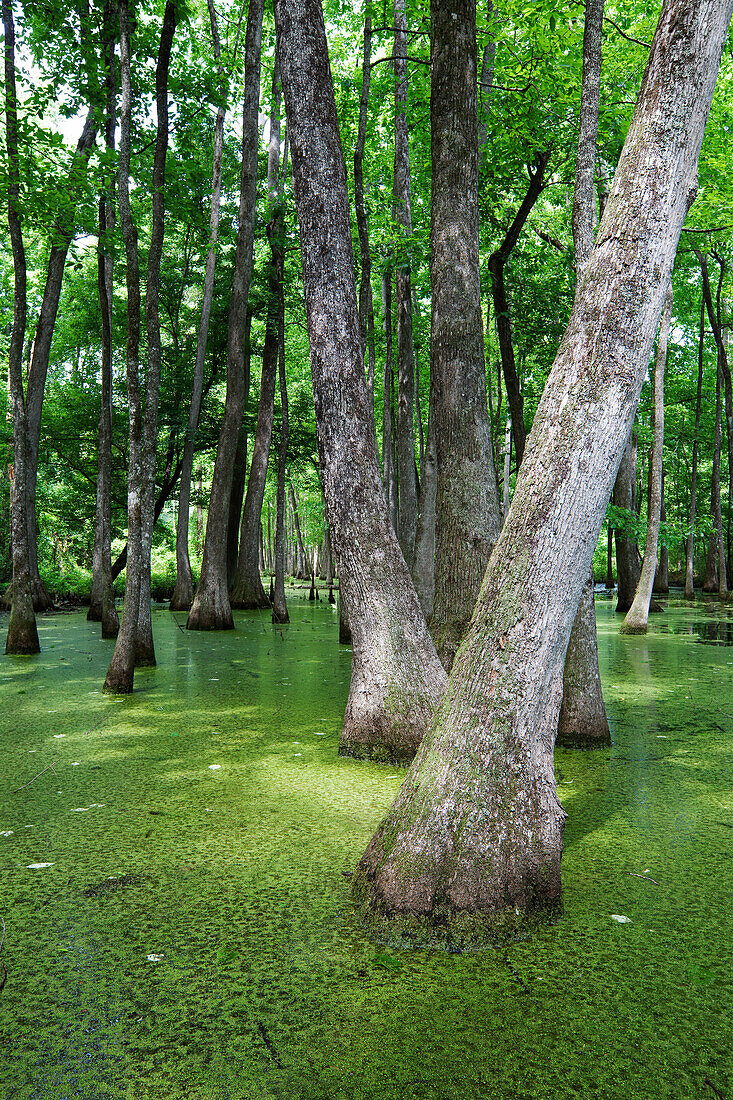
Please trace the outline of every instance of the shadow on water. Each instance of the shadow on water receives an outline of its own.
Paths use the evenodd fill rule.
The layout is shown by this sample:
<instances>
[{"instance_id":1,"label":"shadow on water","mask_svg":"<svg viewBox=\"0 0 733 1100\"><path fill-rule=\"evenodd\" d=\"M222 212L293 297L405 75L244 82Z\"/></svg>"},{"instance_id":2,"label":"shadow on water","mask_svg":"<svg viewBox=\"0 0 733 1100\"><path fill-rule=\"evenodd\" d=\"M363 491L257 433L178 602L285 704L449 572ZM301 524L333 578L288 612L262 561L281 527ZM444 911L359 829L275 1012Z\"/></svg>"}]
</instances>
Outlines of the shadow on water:
<instances>
[{"instance_id":1,"label":"shadow on water","mask_svg":"<svg viewBox=\"0 0 733 1100\"><path fill-rule=\"evenodd\" d=\"M349 679L350 650L338 646L338 618L331 607L295 597L290 604L291 626L273 629L266 614L240 613L235 633L185 633L165 610L154 613L158 667L137 674L135 694L118 700L100 693L111 649L80 613L39 619L42 654L27 661L0 661L4 764L0 778L0 911L8 929L2 953L9 977L0 997L0 1096L25 1100L393 1100L554 1100L561 1097L678 1098L733 1093L730 1023L733 1013L733 655L728 653L730 618L716 605L669 600L645 638L619 636L614 600L597 602L600 662L614 743L608 751L556 753L560 797L568 813L563 864L564 910L556 924L504 950L468 955L386 950L365 938L352 910L348 877L405 773L336 756Z\"/></svg>"}]
</instances>

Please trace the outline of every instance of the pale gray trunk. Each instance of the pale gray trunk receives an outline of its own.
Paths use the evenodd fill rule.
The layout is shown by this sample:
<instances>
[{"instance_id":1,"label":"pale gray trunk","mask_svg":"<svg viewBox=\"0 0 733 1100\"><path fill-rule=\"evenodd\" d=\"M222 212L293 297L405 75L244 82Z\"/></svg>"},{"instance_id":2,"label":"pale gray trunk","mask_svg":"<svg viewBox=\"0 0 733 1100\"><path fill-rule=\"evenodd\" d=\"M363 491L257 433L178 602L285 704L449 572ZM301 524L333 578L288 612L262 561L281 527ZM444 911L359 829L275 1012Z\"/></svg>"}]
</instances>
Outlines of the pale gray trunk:
<instances>
[{"instance_id":1,"label":"pale gray trunk","mask_svg":"<svg viewBox=\"0 0 733 1100\"><path fill-rule=\"evenodd\" d=\"M370 920L387 927L389 935L438 936L463 944L480 941L497 926L513 925L530 909L554 908L559 900L564 813L557 798L553 761L565 652L613 482L632 423L671 272L678 240L695 184L697 160L733 0L668 0L661 14L639 96L596 243L579 288L570 321L537 411L509 514L492 556L469 632L457 656L442 705L391 808L359 864L354 888Z\"/></svg>"},{"instance_id":2,"label":"pale gray trunk","mask_svg":"<svg viewBox=\"0 0 733 1100\"><path fill-rule=\"evenodd\" d=\"M382 278L382 298L384 317L385 345L385 360L383 382L383 434L382 457L384 493L393 530L397 533L399 525L396 475L394 451L394 426L392 393L393 385L392 295L390 273L383 273Z\"/></svg>"},{"instance_id":3,"label":"pale gray trunk","mask_svg":"<svg viewBox=\"0 0 733 1100\"><path fill-rule=\"evenodd\" d=\"M500 528L500 515L487 400L480 290L479 257L477 65L475 27L475 0L456 0L450 5L434 0L431 9L432 49L431 90L431 273L432 295L431 342L431 382L435 396L434 407L437 474L435 545L435 594L430 629L442 664L449 672L470 620L489 559Z\"/></svg>"},{"instance_id":4,"label":"pale gray trunk","mask_svg":"<svg viewBox=\"0 0 733 1100\"><path fill-rule=\"evenodd\" d=\"M705 316L705 301L703 295L700 314L700 328L698 344L698 368L695 417L695 426L693 440L692 462L690 496L690 508L689 529L686 546L685 598L689 600L694 599L694 529L696 514L698 459L704 356Z\"/></svg>"},{"instance_id":5,"label":"pale gray trunk","mask_svg":"<svg viewBox=\"0 0 733 1100\"><path fill-rule=\"evenodd\" d=\"M415 365L412 326L412 302L410 250L412 235L411 189L409 138L407 115L408 86L405 0L394 0L395 144L394 167L394 219L397 230L395 269L395 307L397 315L397 387L396 442L399 543L409 568L413 564L417 513L417 486L414 427L415 381Z\"/></svg>"},{"instance_id":6,"label":"pale gray trunk","mask_svg":"<svg viewBox=\"0 0 733 1100\"><path fill-rule=\"evenodd\" d=\"M227 352L227 386L224 413L215 462L200 579L186 625L188 629L234 629L234 624L227 584L227 535L234 461L245 403L245 321L251 276L256 207L257 178L258 124L262 30L263 0L250 0L247 20L245 54L245 80L243 104L242 161L238 231L228 325Z\"/></svg>"},{"instance_id":7,"label":"pale gray trunk","mask_svg":"<svg viewBox=\"0 0 733 1100\"><path fill-rule=\"evenodd\" d=\"M170 604L170 610L186 611L190 609L194 596L189 551L189 529L190 497L195 439L199 421L202 400L204 367L213 297L220 209L224 123L226 107L224 86L221 77L219 36L213 0L209 0L210 19L214 56L219 66L221 86L220 90L221 100L218 106L214 129L209 244L207 252L201 310L193 375L189 413L185 436L179 493L176 533L176 583Z\"/></svg>"},{"instance_id":8,"label":"pale gray trunk","mask_svg":"<svg viewBox=\"0 0 733 1100\"><path fill-rule=\"evenodd\" d=\"M285 490L287 455L289 436L289 415L285 361L284 293L282 277L279 282L280 290L278 300L278 348L279 382L281 405L281 434L278 458L275 535L275 574L272 607L272 622L281 624L289 622L289 615L286 604L284 584L285 568Z\"/></svg>"},{"instance_id":9,"label":"pale gray trunk","mask_svg":"<svg viewBox=\"0 0 733 1100\"><path fill-rule=\"evenodd\" d=\"M505 433L503 476L502 522L505 520L508 513L511 501L510 485L511 467L512 439L512 426L511 415L507 415Z\"/></svg>"},{"instance_id":10,"label":"pale gray trunk","mask_svg":"<svg viewBox=\"0 0 733 1100\"><path fill-rule=\"evenodd\" d=\"M619 528L615 528L615 537L617 576L617 613L626 613L631 606L639 579L641 565L638 548L635 541ZM636 475L636 443L635 434L632 427L618 471L613 491L613 502L616 507L625 509L631 513L634 509L634 490Z\"/></svg>"},{"instance_id":11,"label":"pale gray trunk","mask_svg":"<svg viewBox=\"0 0 733 1100\"><path fill-rule=\"evenodd\" d=\"M352 676L339 752L398 761L410 759L425 732L445 684L445 674L436 656L408 571L391 526L384 501L374 437L369 427L369 402L361 352L348 197L320 0L275 0L279 56L292 149L295 201L298 212L320 461L329 527L353 639Z\"/></svg>"},{"instance_id":12,"label":"pale gray trunk","mask_svg":"<svg viewBox=\"0 0 733 1100\"><path fill-rule=\"evenodd\" d=\"M358 130L354 153L354 199L360 249L359 317L362 351L367 357L367 387L372 399L371 406L373 410L375 383L375 352L373 295L371 281L372 269L368 220L364 190L363 163L368 112L371 71L371 48L372 24L370 0L365 0L362 64L362 89L360 99Z\"/></svg>"}]
</instances>

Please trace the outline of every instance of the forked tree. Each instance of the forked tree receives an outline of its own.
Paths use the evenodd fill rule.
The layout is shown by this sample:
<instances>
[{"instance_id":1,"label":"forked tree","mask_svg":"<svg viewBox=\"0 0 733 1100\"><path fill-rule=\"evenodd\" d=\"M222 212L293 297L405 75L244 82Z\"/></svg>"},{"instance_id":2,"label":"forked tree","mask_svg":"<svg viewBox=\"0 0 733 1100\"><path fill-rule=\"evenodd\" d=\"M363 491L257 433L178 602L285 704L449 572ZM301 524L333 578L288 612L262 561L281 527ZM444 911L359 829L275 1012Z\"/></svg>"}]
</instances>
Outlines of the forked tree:
<instances>
[{"instance_id":1,"label":"forked tree","mask_svg":"<svg viewBox=\"0 0 733 1100\"><path fill-rule=\"evenodd\" d=\"M469 632L458 654L439 711L386 818L371 841L356 871L355 890L370 918L394 926L439 926L467 939L479 938L498 922L514 923L530 910L556 907L561 893L560 864L565 814L557 798L552 754L562 691L562 672L569 636L611 489L635 413L685 216L695 193L697 162L733 0L667 0L661 13L631 124L593 251L580 284L571 317L537 411L509 513L493 553Z\"/></svg>"}]
</instances>

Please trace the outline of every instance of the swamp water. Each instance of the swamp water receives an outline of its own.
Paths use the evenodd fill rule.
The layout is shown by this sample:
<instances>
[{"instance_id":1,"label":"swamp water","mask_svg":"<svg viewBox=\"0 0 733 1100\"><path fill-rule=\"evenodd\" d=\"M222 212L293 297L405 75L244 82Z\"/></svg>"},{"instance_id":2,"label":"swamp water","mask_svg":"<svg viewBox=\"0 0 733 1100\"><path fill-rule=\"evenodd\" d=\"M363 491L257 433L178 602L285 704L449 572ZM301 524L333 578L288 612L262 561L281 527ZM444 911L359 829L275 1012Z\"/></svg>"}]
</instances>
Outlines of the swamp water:
<instances>
[{"instance_id":1,"label":"swamp water","mask_svg":"<svg viewBox=\"0 0 733 1100\"><path fill-rule=\"evenodd\" d=\"M621 637L611 601L597 604L601 670L614 741L610 751L556 752L560 797L568 813L563 862L564 912L555 924L525 941L471 955L389 950L366 939L353 915L348 877L402 780L398 770L336 757L351 651L338 646L338 618L329 606L295 599L290 627L272 628L267 615L239 614L236 633L187 634L166 610L153 613L158 669L138 671L134 696L118 699L100 694L111 649L81 612L39 619L42 654L34 658L0 658L0 707L3 753L0 799L0 912L7 928L0 958L8 970L0 1001L0 1100L300 1100L538 1100L542 1098L733 1098L733 613L701 601L691 608L672 598L645 638Z\"/></svg>"}]
</instances>

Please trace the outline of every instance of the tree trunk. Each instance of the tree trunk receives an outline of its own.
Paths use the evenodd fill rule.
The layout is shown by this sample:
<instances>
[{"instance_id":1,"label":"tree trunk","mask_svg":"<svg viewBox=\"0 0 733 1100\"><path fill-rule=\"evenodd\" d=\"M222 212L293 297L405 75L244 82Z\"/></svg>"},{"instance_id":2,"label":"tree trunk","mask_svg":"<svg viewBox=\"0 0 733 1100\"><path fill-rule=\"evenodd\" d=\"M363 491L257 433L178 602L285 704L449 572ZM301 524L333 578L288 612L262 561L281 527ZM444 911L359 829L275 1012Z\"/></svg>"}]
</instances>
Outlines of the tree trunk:
<instances>
[{"instance_id":1,"label":"tree trunk","mask_svg":"<svg viewBox=\"0 0 733 1100\"><path fill-rule=\"evenodd\" d=\"M695 423L693 442L690 500L690 508L689 529L686 546L685 599L694 600L694 529L696 514L696 507L699 437L700 425L704 356L705 316L705 301L703 296L700 315L700 331L698 345L698 370L696 400Z\"/></svg>"},{"instance_id":2,"label":"tree trunk","mask_svg":"<svg viewBox=\"0 0 733 1100\"><path fill-rule=\"evenodd\" d=\"M176 6L173 0L168 0L165 7L156 71L156 111L157 121L152 183L151 218L151 233L148 251L145 304L147 347L147 377L142 449L141 498L141 575L135 655L135 666L149 667L156 665L151 614L151 556L154 522L158 417L162 358L159 305L161 259L164 239L165 189L165 171L168 143L168 78L172 44L177 22Z\"/></svg>"},{"instance_id":3,"label":"tree trunk","mask_svg":"<svg viewBox=\"0 0 733 1100\"><path fill-rule=\"evenodd\" d=\"M121 97L120 102L120 145L118 165L118 197L121 227L126 257L127 319L126 367L129 423L128 474L128 535L123 616L103 690L117 694L130 694L133 689L141 579L141 474L143 423L139 376L140 314L141 299L137 235L130 208L130 174L132 103L130 17L128 0L119 0Z\"/></svg>"},{"instance_id":4,"label":"tree trunk","mask_svg":"<svg viewBox=\"0 0 733 1100\"><path fill-rule=\"evenodd\" d=\"M115 638L119 629L119 621L115 606L111 574L112 378L112 304L114 283L111 237L114 226L114 184L111 178L107 181L107 193L101 195L99 201L98 287L102 336L102 380L101 407L98 431L98 472L96 492L95 533L93 553L93 572L88 621L100 621L102 638ZM105 143L108 153L114 155L116 118L115 34L111 1L105 0L102 38L106 94Z\"/></svg>"},{"instance_id":5,"label":"tree trunk","mask_svg":"<svg viewBox=\"0 0 733 1100\"><path fill-rule=\"evenodd\" d=\"M442 664L449 672L470 620L489 558L501 526L487 402L479 271L477 63L475 29L475 0L458 0L450 5L434 0L431 9L432 44L431 105L432 200L431 267L432 299L431 348L431 377L435 395L434 409L437 470L435 596L430 628Z\"/></svg>"},{"instance_id":6,"label":"tree trunk","mask_svg":"<svg viewBox=\"0 0 733 1100\"><path fill-rule=\"evenodd\" d=\"M385 358L383 388L383 436L382 455L384 492L389 516L394 532L397 534L399 527L397 489L394 448L394 424L392 395L393 387L392 295L391 288L391 275L385 272L382 276L382 297L384 316L385 344Z\"/></svg>"},{"instance_id":7,"label":"tree trunk","mask_svg":"<svg viewBox=\"0 0 733 1100\"><path fill-rule=\"evenodd\" d=\"M268 166L268 190L271 212L267 230L271 254L268 310L263 355L258 416L251 465L242 517L239 558L230 596L232 607L243 609L270 608L270 600L262 585L257 552L257 542L261 519L274 416L274 402L278 371L279 327L279 303L282 292L283 244L282 192L280 186L280 107L281 95L279 71L276 64L273 71Z\"/></svg>"},{"instance_id":8,"label":"tree trunk","mask_svg":"<svg viewBox=\"0 0 733 1100\"><path fill-rule=\"evenodd\" d=\"M371 70L371 41L372 33L371 0L365 0L362 66L362 81L357 138L354 153L354 199L360 250L359 318L362 351L367 357L367 387L371 397L371 406L373 411L375 383L375 352L373 296L371 280L372 270L368 220L364 191L363 162L368 112Z\"/></svg>"},{"instance_id":9,"label":"tree trunk","mask_svg":"<svg viewBox=\"0 0 733 1100\"><path fill-rule=\"evenodd\" d=\"M658 563L654 579L653 592L659 594L669 594L669 554L668 547L663 544L659 546L658 555ZM666 521L665 486L665 479L664 468L662 465L661 478L661 487L660 520L662 526Z\"/></svg>"},{"instance_id":10,"label":"tree trunk","mask_svg":"<svg viewBox=\"0 0 733 1100\"><path fill-rule=\"evenodd\" d=\"M722 436L722 371L719 356L717 365L716 386L716 410L711 498L713 526L713 537L715 553L715 573L717 580L716 588L721 599L727 599L727 582L721 504L721 488L720 479Z\"/></svg>"},{"instance_id":11,"label":"tree trunk","mask_svg":"<svg viewBox=\"0 0 733 1100\"><path fill-rule=\"evenodd\" d=\"M594 594L593 566L583 588L566 655L563 676L563 697L558 722L558 740L568 747L597 747L611 743L610 730L606 714L599 671ZM600 97L602 50L602 33L604 0L586 0L580 126L573 197L572 224L575 253L576 287L581 282L592 251L597 221L595 174Z\"/></svg>"},{"instance_id":12,"label":"tree trunk","mask_svg":"<svg viewBox=\"0 0 733 1100\"><path fill-rule=\"evenodd\" d=\"M456 659L443 702L388 815L368 847L355 875L355 890L371 922L415 939L442 937L460 945L480 942L498 926L514 926L531 910L554 909L559 901L564 813L557 799L552 752L560 704L563 663L570 633L617 468L630 431L694 181L698 155L733 0L668 0L661 14L636 107L596 243L536 415L509 514L491 559L471 627Z\"/></svg>"},{"instance_id":13,"label":"tree trunk","mask_svg":"<svg viewBox=\"0 0 733 1100\"><path fill-rule=\"evenodd\" d=\"M646 634L649 610L657 564L657 553L661 508L662 463L664 433L664 374L673 304L673 295L671 284L668 290L662 317L654 376L654 441L652 458L650 466L650 497L645 552L641 572L634 599L621 627L621 634Z\"/></svg>"},{"instance_id":14,"label":"tree trunk","mask_svg":"<svg viewBox=\"0 0 733 1100\"><path fill-rule=\"evenodd\" d=\"M239 217L234 273L229 312L227 352L227 387L224 413L215 462L200 579L186 625L189 630L233 629L234 625L227 584L227 534L234 460L245 404L245 321L251 276L256 207L258 128L263 0L250 0L246 30L241 179Z\"/></svg>"},{"instance_id":15,"label":"tree trunk","mask_svg":"<svg viewBox=\"0 0 733 1100\"><path fill-rule=\"evenodd\" d=\"M397 335L398 339L396 440L399 543L409 569L413 565L417 512L417 488L414 427L415 383L415 365L412 326L412 302L410 249L412 234L410 158L407 113L408 90L407 55L407 29L404 0L394 0L395 144L394 169L394 219L397 235L395 271L395 306L397 314Z\"/></svg>"},{"instance_id":16,"label":"tree trunk","mask_svg":"<svg viewBox=\"0 0 733 1100\"><path fill-rule=\"evenodd\" d=\"M176 582L170 604L170 611L189 611L193 600L193 584L189 553L189 528L190 496L195 440L201 409L204 367L213 297L220 209L224 123L226 107L224 82L220 61L220 46L216 16L213 0L208 0L214 55L219 69L221 101L218 106L214 129L209 244L206 261L200 320L199 324L189 412L184 444L176 530Z\"/></svg>"},{"instance_id":17,"label":"tree trunk","mask_svg":"<svg viewBox=\"0 0 733 1100\"><path fill-rule=\"evenodd\" d=\"M609 591L613 589L615 585L613 570L613 529L609 522L607 534L607 564L606 587Z\"/></svg>"},{"instance_id":18,"label":"tree trunk","mask_svg":"<svg viewBox=\"0 0 733 1100\"><path fill-rule=\"evenodd\" d=\"M281 433L278 460L275 538L275 576L272 609L272 622L281 624L289 622L289 615L286 604L284 583L285 567L285 489L287 454L289 435L289 416L285 360L284 297L284 277L279 277L278 313L278 343L279 383L281 403Z\"/></svg>"},{"instance_id":19,"label":"tree trunk","mask_svg":"<svg viewBox=\"0 0 733 1100\"><path fill-rule=\"evenodd\" d=\"M294 192L299 221L319 450L328 522L353 639L352 676L339 752L405 763L411 758L428 725L445 684L445 674L437 658L408 571L391 526L384 501L374 437L369 428L369 402L362 361L346 181L320 0L275 0L279 55L293 158Z\"/></svg>"},{"instance_id":20,"label":"tree trunk","mask_svg":"<svg viewBox=\"0 0 733 1100\"><path fill-rule=\"evenodd\" d=\"M248 455L248 438L247 427L244 421L249 398L249 378L246 385L245 408L233 465L233 473L227 527L227 582L231 597L231 590L234 583L239 557L243 504L247 479ZM245 354L247 365L245 369L248 375L251 371L251 362L249 350ZM250 313L248 309L247 320L248 330L251 323ZM249 338L246 337L246 348L250 347Z\"/></svg>"},{"instance_id":21,"label":"tree trunk","mask_svg":"<svg viewBox=\"0 0 733 1100\"><path fill-rule=\"evenodd\" d=\"M2 0L4 32L5 115L6 123L8 218L13 259L14 277L13 317L9 353L9 384L12 413L14 465L11 480L11 522L13 578L11 588L11 609L5 651L8 655L31 654L40 652L32 595L29 559L27 509L28 424L23 386L23 349L27 316L27 267L20 213L20 184L16 76L15 69L15 35L12 0Z\"/></svg>"},{"instance_id":22,"label":"tree trunk","mask_svg":"<svg viewBox=\"0 0 733 1100\"><path fill-rule=\"evenodd\" d=\"M435 415L429 407L427 438L427 445L424 452L421 473L420 492L415 544L415 555L411 573L416 592L425 618L428 622L433 614L435 593L435 536L437 485L437 470L435 428Z\"/></svg>"},{"instance_id":23,"label":"tree trunk","mask_svg":"<svg viewBox=\"0 0 733 1100\"><path fill-rule=\"evenodd\" d=\"M641 566L638 548L635 541L627 536L620 528L615 528L615 535L617 578L617 613L626 613L631 606L638 582ZM630 514L634 509L634 489L636 473L636 444L633 429L629 437L618 471L613 491L613 502L616 507L626 509Z\"/></svg>"},{"instance_id":24,"label":"tree trunk","mask_svg":"<svg viewBox=\"0 0 733 1100\"><path fill-rule=\"evenodd\" d=\"M530 213L542 191L544 176L550 157L550 151L536 154L533 166L529 169L530 181L525 197L499 248L492 253L489 264L495 320L508 403L510 407L515 450L518 466L522 460L525 446L526 434L524 423L523 402L515 361L512 336L510 308L505 284L504 269Z\"/></svg>"}]
</instances>

